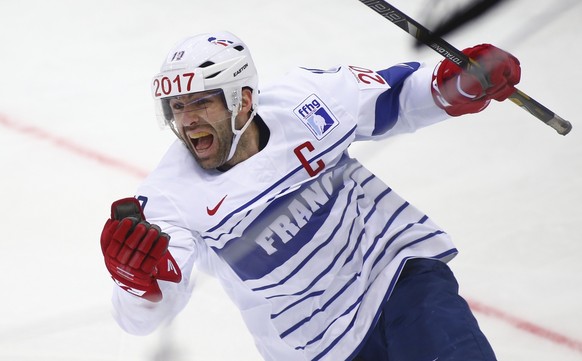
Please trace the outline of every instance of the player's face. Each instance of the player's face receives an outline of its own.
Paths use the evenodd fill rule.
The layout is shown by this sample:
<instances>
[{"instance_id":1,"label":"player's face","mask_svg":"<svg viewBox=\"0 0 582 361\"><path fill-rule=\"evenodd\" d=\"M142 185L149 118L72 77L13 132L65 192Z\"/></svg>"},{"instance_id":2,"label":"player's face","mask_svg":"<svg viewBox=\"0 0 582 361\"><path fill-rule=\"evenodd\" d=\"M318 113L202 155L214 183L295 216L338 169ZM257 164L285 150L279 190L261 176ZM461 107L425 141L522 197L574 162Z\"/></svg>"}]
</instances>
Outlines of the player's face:
<instances>
[{"instance_id":1,"label":"player's face","mask_svg":"<svg viewBox=\"0 0 582 361\"><path fill-rule=\"evenodd\" d=\"M232 144L233 134L230 123L231 119L231 112L226 108L221 91L209 91L185 95L174 98L169 101L177 127L186 144L202 168L209 169L220 167L226 161Z\"/></svg>"}]
</instances>

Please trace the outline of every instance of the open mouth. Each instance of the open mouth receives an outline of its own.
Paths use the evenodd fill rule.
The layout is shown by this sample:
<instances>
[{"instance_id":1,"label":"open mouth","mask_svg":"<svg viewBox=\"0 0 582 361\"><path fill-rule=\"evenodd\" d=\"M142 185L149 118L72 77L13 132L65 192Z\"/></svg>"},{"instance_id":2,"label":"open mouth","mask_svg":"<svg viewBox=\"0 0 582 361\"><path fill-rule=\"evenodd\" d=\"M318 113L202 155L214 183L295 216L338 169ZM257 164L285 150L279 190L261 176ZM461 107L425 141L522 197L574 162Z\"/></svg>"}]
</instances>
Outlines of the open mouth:
<instances>
[{"instance_id":1,"label":"open mouth","mask_svg":"<svg viewBox=\"0 0 582 361\"><path fill-rule=\"evenodd\" d=\"M193 133L189 134L190 139L193 146L196 151L204 151L208 149L212 146L214 138L212 134L205 132L195 132L197 133Z\"/></svg>"}]
</instances>

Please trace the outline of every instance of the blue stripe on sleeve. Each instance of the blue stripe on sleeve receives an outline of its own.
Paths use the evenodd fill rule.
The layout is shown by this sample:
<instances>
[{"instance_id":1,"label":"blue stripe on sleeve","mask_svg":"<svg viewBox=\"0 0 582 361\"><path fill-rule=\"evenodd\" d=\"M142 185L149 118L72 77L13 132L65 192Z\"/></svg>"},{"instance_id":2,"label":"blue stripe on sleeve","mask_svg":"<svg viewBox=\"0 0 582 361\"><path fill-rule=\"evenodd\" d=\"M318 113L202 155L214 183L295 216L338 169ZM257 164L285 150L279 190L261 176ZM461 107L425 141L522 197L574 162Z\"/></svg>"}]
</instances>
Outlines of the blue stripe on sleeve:
<instances>
[{"instance_id":1,"label":"blue stripe on sleeve","mask_svg":"<svg viewBox=\"0 0 582 361\"><path fill-rule=\"evenodd\" d=\"M391 129L397 121L399 109L399 98L404 81L408 77L420 67L420 63L416 62L409 62L396 65L378 72L389 84L390 88L379 96L376 102L375 115L375 128L372 135L380 135L385 133Z\"/></svg>"}]
</instances>

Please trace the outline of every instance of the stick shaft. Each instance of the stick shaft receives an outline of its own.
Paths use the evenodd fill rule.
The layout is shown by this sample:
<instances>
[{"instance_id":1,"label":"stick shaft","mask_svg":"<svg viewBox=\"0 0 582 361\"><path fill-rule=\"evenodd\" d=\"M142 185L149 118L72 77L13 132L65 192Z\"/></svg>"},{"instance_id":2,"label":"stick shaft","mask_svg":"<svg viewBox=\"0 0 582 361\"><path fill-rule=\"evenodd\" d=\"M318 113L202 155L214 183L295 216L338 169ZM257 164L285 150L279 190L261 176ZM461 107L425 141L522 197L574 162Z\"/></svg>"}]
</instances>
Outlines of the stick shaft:
<instances>
[{"instance_id":1,"label":"stick shaft","mask_svg":"<svg viewBox=\"0 0 582 361\"><path fill-rule=\"evenodd\" d=\"M384 0L358 0L391 22L410 34L419 41L437 52L463 69L472 72L484 83L483 76L477 64L459 50L440 37L434 35L425 27ZM513 102L549 126L556 130L559 134L564 135L568 134L572 127L571 123L565 120L520 90L516 89L516 91L508 98Z\"/></svg>"}]
</instances>

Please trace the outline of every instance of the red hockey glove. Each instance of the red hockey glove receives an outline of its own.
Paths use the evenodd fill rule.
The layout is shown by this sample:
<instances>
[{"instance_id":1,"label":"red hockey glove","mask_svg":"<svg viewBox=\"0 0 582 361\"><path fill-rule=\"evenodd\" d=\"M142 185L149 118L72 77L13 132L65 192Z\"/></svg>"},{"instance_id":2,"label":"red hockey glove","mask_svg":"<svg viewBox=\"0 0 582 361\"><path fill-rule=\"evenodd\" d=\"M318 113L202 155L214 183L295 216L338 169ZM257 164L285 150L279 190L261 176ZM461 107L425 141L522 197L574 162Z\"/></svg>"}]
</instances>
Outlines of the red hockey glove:
<instances>
[{"instance_id":1,"label":"red hockey glove","mask_svg":"<svg viewBox=\"0 0 582 361\"><path fill-rule=\"evenodd\" d=\"M146 222L139 202L134 198L126 198L114 202L111 207L111 219L107 220L101 235L101 246L107 268L116 284L128 292L153 302L158 302L163 298L157 280L162 280L174 282L181 282L181 270L168 250L169 236L161 231L159 227Z\"/></svg>"},{"instance_id":2,"label":"red hockey glove","mask_svg":"<svg viewBox=\"0 0 582 361\"><path fill-rule=\"evenodd\" d=\"M520 82L521 70L519 60L512 55L490 44L483 44L463 50L462 52L478 63L485 77L486 85L482 85L476 75L463 70L448 59L442 61L437 65L433 74L432 87L432 93L436 104L452 116L457 116L470 113L476 113L482 110L490 103L491 99L502 101L508 98L515 90L515 85Z\"/></svg>"}]
</instances>

